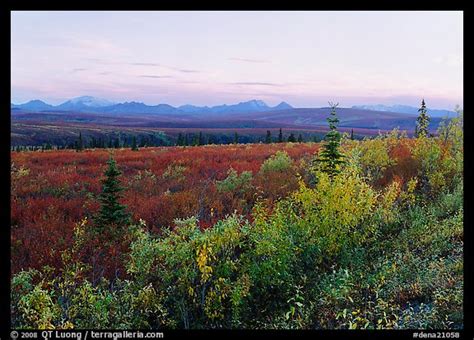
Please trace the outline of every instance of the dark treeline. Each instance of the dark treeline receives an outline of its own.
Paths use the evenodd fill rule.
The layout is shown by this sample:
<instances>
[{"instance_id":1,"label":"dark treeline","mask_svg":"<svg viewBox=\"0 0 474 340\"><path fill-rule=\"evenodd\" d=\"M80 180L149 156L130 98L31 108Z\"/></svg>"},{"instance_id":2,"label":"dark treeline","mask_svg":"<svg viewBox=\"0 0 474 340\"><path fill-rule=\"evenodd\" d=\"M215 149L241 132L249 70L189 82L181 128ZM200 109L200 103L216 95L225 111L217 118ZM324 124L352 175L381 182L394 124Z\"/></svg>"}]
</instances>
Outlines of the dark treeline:
<instances>
[{"instance_id":1,"label":"dark treeline","mask_svg":"<svg viewBox=\"0 0 474 340\"><path fill-rule=\"evenodd\" d=\"M265 135L247 134L243 135L236 132L225 134L212 134L200 132L192 133L179 133L177 137L174 141L174 145L181 146L193 146L215 144L237 144L260 143L265 143L269 144L271 143L294 142L320 142L324 138L324 134L316 133L310 133L300 134L296 137L294 133L290 133L286 135L281 131L281 135L273 136L270 130L267 130Z\"/></svg>"},{"instance_id":2,"label":"dark treeline","mask_svg":"<svg viewBox=\"0 0 474 340\"><path fill-rule=\"evenodd\" d=\"M112 136L102 135L104 136L85 135L81 131L75 139L63 140L56 140L48 141L38 145L12 145L11 150L16 152L25 151L39 151L69 149L79 151L86 149L125 148L130 148L134 150L145 147L170 146L189 146L212 145L228 144L271 143L296 142L300 143L309 142L321 142L325 135L321 133L306 132L302 133L286 132L281 130L273 133L268 129L265 134L260 135L256 134L241 134L237 132L218 133L190 132L180 132L176 135L165 134L161 132L147 135L132 134L120 132ZM362 139L362 136L355 136L351 134L350 139Z\"/></svg>"}]
</instances>

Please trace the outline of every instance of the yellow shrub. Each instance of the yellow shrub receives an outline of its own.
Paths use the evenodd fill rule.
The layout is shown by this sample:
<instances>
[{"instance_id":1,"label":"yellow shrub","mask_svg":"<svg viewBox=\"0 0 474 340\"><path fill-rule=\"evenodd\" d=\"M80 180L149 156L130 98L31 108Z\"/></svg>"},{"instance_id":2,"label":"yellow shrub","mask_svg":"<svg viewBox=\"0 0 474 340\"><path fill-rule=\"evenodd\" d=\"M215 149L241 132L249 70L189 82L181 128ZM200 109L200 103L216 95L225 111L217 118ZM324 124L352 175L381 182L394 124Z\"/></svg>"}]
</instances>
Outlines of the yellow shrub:
<instances>
[{"instance_id":1,"label":"yellow shrub","mask_svg":"<svg viewBox=\"0 0 474 340\"><path fill-rule=\"evenodd\" d=\"M412 148L412 153L414 157L420 164L419 175L422 181L422 188L431 193L432 194L436 194L443 190L446 186L450 185L455 177L460 175L459 172L459 163L462 163L462 158L458 159L455 154L453 155L448 148L442 145L442 141L432 138L418 138Z\"/></svg>"},{"instance_id":2,"label":"yellow shrub","mask_svg":"<svg viewBox=\"0 0 474 340\"><path fill-rule=\"evenodd\" d=\"M415 177L409 180L407 184L407 188L406 191L402 191L401 190L400 197L402 204L404 204L408 206L411 206L415 204L416 197L415 193L414 193L418 183L418 179Z\"/></svg>"},{"instance_id":3,"label":"yellow shrub","mask_svg":"<svg viewBox=\"0 0 474 340\"><path fill-rule=\"evenodd\" d=\"M377 139L364 140L357 145L356 150L359 151L359 160L363 173L371 179L371 180L376 181L382 177L384 171L390 166L395 164L395 160L392 159L389 154L389 145L392 141L386 138L375 138Z\"/></svg>"},{"instance_id":4,"label":"yellow shrub","mask_svg":"<svg viewBox=\"0 0 474 340\"><path fill-rule=\"evenodd\" d=\"M385 222L389 222L393 220L397 212L394 208L394 205L401 192L401 187L399 182L395 181L386 188L384 192L381 196L379 203L379 207L382 217Z\"/></svg>"},{"instance_id":5,"label":"yellow shrub","mask_svg":"<svg viewBox=\"0 0 474 340\"><path fill-rule=\"evenodd\" d=\"M197 259L196 259L199 270L201 274L201 283L205 283L212 276L213 268L207 264L212 260L213 257L212 248L206 244L204 244L198 249L197 254Z\"/></svg>"},{"instance_id":6,"label":"yellow shrub","mask_svg":"<svg viewBox=\"0 0 474 340\"><path fill-rule=\"evenodd\" d=\"M343 173L337 176L331 181L328 175L324 173L317 173L318 181L314 189L308 187L300 181L300 190L293 195L293 199L300 207L301 223L308 224L314 229L315 233L327 247L327 251L331 254L336 254L345 241L360 243L372 231L372 227L363 223L373 215L377 200L377 194L369 185L364 182L354 169L348 169Z\"/></svg>"}]
</instances>

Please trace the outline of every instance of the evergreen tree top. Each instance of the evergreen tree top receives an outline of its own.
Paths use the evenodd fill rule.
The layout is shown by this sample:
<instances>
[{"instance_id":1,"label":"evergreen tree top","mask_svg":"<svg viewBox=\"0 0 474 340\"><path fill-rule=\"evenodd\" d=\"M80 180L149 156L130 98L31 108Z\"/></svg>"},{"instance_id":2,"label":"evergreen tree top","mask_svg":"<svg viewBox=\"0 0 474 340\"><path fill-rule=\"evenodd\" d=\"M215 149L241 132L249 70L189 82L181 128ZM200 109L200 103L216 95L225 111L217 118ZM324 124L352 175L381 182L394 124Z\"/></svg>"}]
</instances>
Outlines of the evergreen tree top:
<instances>
[{"instance_id":1,"label":"evergreen tree top","mask_svg":"<svg viewBox=\"0 0 474 340\"><path fill-rule=\"evenodd\" d=\"M337 125L339 121L336 115L336 108L338 104L334 104L330 102L331 109L330 116L327 120L329 123L330 131L326 134L325 138L325 142L322 146L319 156L316 161L323 163L322 168L324 172L328 173L331 178L341 171L340 170L339 166L346 162L343 160L344 156L339 150L341 138L341 134L337 130Z\"/></svg>"},{"instance_id":2,"label":"evergreen tree top","mask_svg":"<svg viewBox=\"0 0 474 340\"><path fill-rule=\"evenodd\" d=\"M329 104L331 108L330 116L327 119L329 126L331 130L335 130L337 129L337 125L339 122L339 120L336 114L336 108L339 104L340 103L333 104L335 103L329 102Z\"/></svg>"},{"instance_id":3,"label":"evergreen tree top","mask_svg":"<svg viewBox=\"0 0 474 340\"><path fill-rule=\"evenodd\" d=\"M111 176L116 176L114 177L121 175L121 173L117 166L115 159L111 156L107 162L108 167L104 174L108 177Z\"/></svg>"},{"instance_id":4,"label":"evergreen tree top","mask_svg":"<svg viewBox=\"0 0 474 340\"><path fill-rule=\"evenodd\" d=\"M420 112L425 113L426 111L426 105L424 99L423 97L421 106L418 110L418 112Z\"/></svg>"},{"instance_id":5,"label":"evergreen tree top","mask_svg":"<svg viewBox=\"0 0 474 340\"><path fill-rule=\"evenodd\" d=\"M415 136L418 137L424 137L428 136L429 132L428 128L430 120L430 118L427 113L426 106L424 99L422 101L421 107L418 109L419 115L416 120L417 124L415 130Z\"/></svg>"}]
</instances>

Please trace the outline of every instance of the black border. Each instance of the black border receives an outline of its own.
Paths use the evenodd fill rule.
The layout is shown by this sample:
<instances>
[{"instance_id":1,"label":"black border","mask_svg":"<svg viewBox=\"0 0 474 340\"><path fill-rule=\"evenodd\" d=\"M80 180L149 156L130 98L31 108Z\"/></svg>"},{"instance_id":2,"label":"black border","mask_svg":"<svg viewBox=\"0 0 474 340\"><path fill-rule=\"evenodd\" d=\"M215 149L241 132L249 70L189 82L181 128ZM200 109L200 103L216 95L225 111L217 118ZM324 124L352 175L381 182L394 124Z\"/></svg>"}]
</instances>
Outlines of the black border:
<instances>
[{"instance_id":1,"label":"black border","mask_svg":"<svg viewBox=\"0 0 474 340\"><path fill-rule=\"evenodd\" d=\"M472 288L474 285L474 267L472 263L474 242L472 229L473 224L472 211L473 197L473 191L469 189L473 187L473 180L469 175L469 170L473 169L474 164L471 155L472 150L473 137L471 133L473 116L468 114L464 116L464 215L464 247L463 251L464 261L464 326L466 334L466 338L474 339L474 330L473 323L474 319L473 310L473 295ZM464 73L463 80L464 100L463 107L464 111L472 111L472 106L469 102L471 98L469 94L467 97L464 93L469 92L474 80L472 68L472 64L464 63L463 68ZM467 39L466 22L473 19L470 11L464 10L463 17L463 29L464 33L463 40L463 60L468 60L472 57L472 53L466 53Z\"/></svg>"},{"instance_id":2,"label":"black border","mask_svg":"<svg viewBox=\"0 0 474 340\"><path fill-rule=\"evenodd\" d=\"M0 298L0 339L7 339L6 326L10 328L10 272L11 268L10 257L10 155L10 114L6 114L7 110L4 114L0 114L0 154L0 160L2 164L0 176L0 216L1 220L0 235L0 287L1 291ZM4 86L0 92L3 98L1 102L5 104L4 108L6 109L7 100L9 100L11 90L10 85L10 60L11 56L10 52L11 48L10 39L10 12L2 10L0 14L0 22L3 27L2 32L5 37L3 44L9 46L3 50L9 66L2 67L1 78L4 82Z\"/></svg>"},{"instance_id":3,"label":"black border","mask_svg":"<svg viewBox=\"0 0 474 340\"><path fill-rule=\"evenodd\" d=\"M464 61L471 61L467 56L466 22L470 20L470 12L461 2L449 3L440 0L409 2L386 3L382 1L369 3L352 2L342 8L338 8L338 2L314 2L312 7L292 2L281 3L279 8L275 3L265 6L260 4L241 1L237 4L220 2L213 5L194 1L187 4L176 2L165 2L136 0L132 2L114 2L113 6L88 0L75 3L62 1L57 3L50 1L19 1L9 0L1 12L0 21L4 38L3 44L9 47L4 49L2 54L11 66L11 11L32 10L132 10L239 10L274 10L278 11L313 10L323 11L334 10L347 10L354 11L365 10L376 11L381 10L385 11L404 10L416 11L423 10L463 11L464 35ZM1 184L0 217L3 223L0 223L0 290L0 340L10 339L10 229L5 227L10 224L10 109L9 104L11 100L11 78L10 69L5 66L1 76L5 86L1 92L4 111L0 116L0 129L5 130L0 133L1 145ZM163 330L164 338L202 336L208 338L222 338L235 335L242 337L300 338L304 337L341 338L345 339L358 338L391 338L396 339L413 338L413 330L348 331L342 330L291 331L287 330L276 331L238 330L192 330L188 331L174 330ZM464 275L464 330L460 330L461 338L474 339L473 325L474 317L472 313L473 305L471 288L474 287L472 259L474 243L472 239L472 221L470 208L473 201L473 191L465 189L464 210ZM471 131L471 113L464 116L465 131L464 138L465 154L469 154L472 141ZM473 83L473 72L466 63L464 67L464 90ZM464 157L464 172L474 169L471 157ZM464 96L463 109L470 109L469 96ZM466 188L471 188L472 180L469 175L464 178ZM423 330L424 333L437 332L437 330ZM447 333L452 330L439 330ZM40 332L37 339L42 339Z\"/></svg>"}]
</instances>

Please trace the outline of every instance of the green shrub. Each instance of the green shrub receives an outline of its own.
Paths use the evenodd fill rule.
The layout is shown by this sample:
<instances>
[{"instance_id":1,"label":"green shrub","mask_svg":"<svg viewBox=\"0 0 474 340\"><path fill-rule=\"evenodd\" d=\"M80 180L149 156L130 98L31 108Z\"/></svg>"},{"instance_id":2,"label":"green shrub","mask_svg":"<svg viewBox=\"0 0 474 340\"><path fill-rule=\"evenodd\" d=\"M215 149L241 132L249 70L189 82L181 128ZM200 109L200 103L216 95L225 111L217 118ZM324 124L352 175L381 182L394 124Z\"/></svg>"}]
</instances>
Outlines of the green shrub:
<instances>
[{"instance_id":1,"label":"green shrub","mask_svg":"<svg viewBox=\"0 0 474 340\"><path fill-rule=\"evenodd\" d=\"M288 170L292 167L293 161L286 152L282 151L278 151L265 161L260 168L260 172L263 174L270 172L284 172Z\"/></svg>"},{"instance_id":2,"label":"green shrub","mask_svg":"<svg viewBox=\"0 0 474 340\"><path fill-rule=\"evenodd\" d=\"M252 172L248 171L244 171L239 175L232 167L228 171L227 176L224 180L216 182L216 186L218 191L222 193L229 192L235 193L242 194L251 190L252 188L252 178L253 180Z\"/></svg>"}]
</instances>

